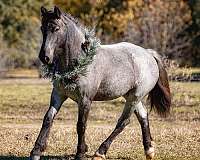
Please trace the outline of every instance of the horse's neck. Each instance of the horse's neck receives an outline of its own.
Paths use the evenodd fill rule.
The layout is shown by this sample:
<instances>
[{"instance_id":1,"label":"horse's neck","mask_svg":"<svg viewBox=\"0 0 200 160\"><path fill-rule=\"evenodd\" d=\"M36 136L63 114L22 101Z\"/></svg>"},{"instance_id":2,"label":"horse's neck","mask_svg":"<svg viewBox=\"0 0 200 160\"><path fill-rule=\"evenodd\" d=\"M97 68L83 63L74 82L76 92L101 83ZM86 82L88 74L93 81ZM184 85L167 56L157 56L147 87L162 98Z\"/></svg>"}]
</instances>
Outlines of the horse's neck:
<instances>
[{"instance_id":1,"label":"horse's neck","mask_svg":"<svg viewBox=\"0 0 200 160\"><path fill-rule=\"evenodd\" d=\"M71 26L69 33L67 37L66 44L66 48L65 46L66 50L65 49L66 60L67 66L72 64L75 59L79 59L77 58L79 57L81 53L82 55L81 49L82 51L81 44L85 42L85 37L80 28L73 26Z\"/></svg>"},{"instance_id":2,"label":"horse's neck","mask_svg":"<svg viewBox=\"0 0 200 160\"><path fill-rule=\"evenodd\" d=\"M64 54L62 55L60 55L57 60L56 71L58 71L60 73L64 73L65 72L67 68L66 63L66 55Z\"/></svg>"},{"instance_id":3,"label":"horse's neck","mask_svg":"<svg viewBox=\"0 0 200 160\"><path fill-rule=\"evenodd\" d=\"M81 46L81 42L82 44L85 40L84 35L81 31L80 29L76 28L75 27L73 32L75 32L71 34L74 34L70 37L71 41L70 39L70 45L69 43L70 47L70 52L72 52L72 54L80 54Z\"/></svg>"}]
</instances>

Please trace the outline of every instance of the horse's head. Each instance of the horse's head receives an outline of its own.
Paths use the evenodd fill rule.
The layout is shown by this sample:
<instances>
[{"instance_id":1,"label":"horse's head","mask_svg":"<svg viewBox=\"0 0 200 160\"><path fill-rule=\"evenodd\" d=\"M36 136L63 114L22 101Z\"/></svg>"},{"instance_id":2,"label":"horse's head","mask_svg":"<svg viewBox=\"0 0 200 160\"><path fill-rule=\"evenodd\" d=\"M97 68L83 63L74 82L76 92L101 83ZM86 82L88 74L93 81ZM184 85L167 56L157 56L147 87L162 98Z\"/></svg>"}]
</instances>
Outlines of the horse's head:
<instances>
[{"instance_id":1,"label":"horse's head","mask_svg":"<svg viewBox=\"0 0 200 160\"><path fill-rule=\"evenodd\" d=\"M62 13L59 8L55 6L53 10L47 11L47 9L43 7L41 7L41 14L42 18L41 23L41 29L43 36L43 40L39 55L39 59L45 64L51 64L53 63L57 53L56 50L57 50L64 47L63 46L65 43L65 36L66 38L65 31L65 25L62 19Z\"/></svg>"}]
</instances>

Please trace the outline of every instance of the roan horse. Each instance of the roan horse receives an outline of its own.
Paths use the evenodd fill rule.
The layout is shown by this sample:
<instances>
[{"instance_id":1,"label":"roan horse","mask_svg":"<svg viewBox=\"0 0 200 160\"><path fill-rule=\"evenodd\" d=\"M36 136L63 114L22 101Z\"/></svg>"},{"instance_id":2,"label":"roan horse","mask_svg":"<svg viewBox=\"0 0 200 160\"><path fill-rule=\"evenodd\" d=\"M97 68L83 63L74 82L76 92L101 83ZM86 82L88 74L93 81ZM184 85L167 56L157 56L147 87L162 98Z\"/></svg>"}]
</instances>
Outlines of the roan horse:
<instances>
[{"instance_id":1,"label":"roan horse","mask_svg":"<svg viewBox=\"0 0 200 160\"><path fill-rule=\"evenodd\" d=\"M68 98L70 98L78 103L78 117L77 128L78 140L77 151L75 159L84 159L85 152L87 152L88 148L85 141L85 133L87 120L92 101L102 101L115 99L121 96L125 98L126 101L122 115L120 117L114 130L110 135L100 146L95 153L93 159L96 160L101 160L106 158L106 154L111 144L118 134L129 124L131 113L134 112L141 126L144 150L147 159L153 159L155 153L149 126L148 114L141 101L145 96L149 94L149 98L151 103L151 107L155 109L162 117L168 114L170 110L171 101L170 90L166 71L158 54L152 50L143 48L133 44L125 42L109 45L100 45L96 50L92 62L87 65L87 72L83 75L79 75L75 77L76 86L74 91L67 89L62 83L59 85L54 85L51 96L50 106L44 118L42 127L33 149L30 155L30 160L38 160L45 149L47 144L47 139L54 119L64 101ZM55 67L55 72L62 73L73 66L81 55L85 53L83 50L87 49L86 43L87 39L85 35L83 27L71 16L63 12L57 7L49 11L41 6L42 24L41 28L43 36L43 41L39 55L40 60L46 65L57 66Z\"/></svg>"}]
</instances>

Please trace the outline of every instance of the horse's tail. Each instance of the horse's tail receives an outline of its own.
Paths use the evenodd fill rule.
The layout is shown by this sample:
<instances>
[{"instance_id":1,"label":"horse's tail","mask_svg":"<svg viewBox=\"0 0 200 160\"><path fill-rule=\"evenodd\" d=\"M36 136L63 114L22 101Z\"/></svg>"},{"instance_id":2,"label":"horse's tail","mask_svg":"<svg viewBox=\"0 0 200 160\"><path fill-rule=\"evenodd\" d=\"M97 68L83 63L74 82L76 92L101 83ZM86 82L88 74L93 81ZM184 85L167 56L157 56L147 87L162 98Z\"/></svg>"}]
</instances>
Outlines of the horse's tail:
<instances>
[{"instance_id":1,"label":"horse's tail","mask_svg":"<svg viewBox=\"0 0 200 160\"><path fill-rule=\"evenodd\" d=\"M155 86L150 92L148 97L149 101L150 99L151 109L155 109L160 116L165 117L170 113L171 103L171 95L169 85L168 76L166 71L164 67L161 59L157 52L153 50L148 49L148 52L150 52L156 60L158 65L159 71L159 77L157 82Z\"/></svg>"}]
</instances>

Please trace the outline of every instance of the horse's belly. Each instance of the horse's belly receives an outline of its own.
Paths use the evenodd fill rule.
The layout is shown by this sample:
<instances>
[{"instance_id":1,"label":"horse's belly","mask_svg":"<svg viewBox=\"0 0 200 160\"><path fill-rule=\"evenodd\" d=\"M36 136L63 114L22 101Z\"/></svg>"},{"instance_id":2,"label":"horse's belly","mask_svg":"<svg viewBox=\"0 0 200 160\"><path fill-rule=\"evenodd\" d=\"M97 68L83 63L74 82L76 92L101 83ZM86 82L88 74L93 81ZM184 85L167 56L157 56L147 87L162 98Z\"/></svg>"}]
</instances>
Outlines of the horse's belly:
<instances>
[{"instance_id":1,"label":"horse's belly","mask_svg":"<svg viewBox=\"0 0 200 160\"><path fill-rule=\"evenodd\" d=\"M98 101L111 100L117 98L126 94L129 90L133 88L134 77L132 76L128 76L128 77L122 74L119 77L118 75L111 77L113 78L107 78L110 80L103 80L100 85L96 94L94 98L94 100Z\"/></svg>"}]
</instances>

